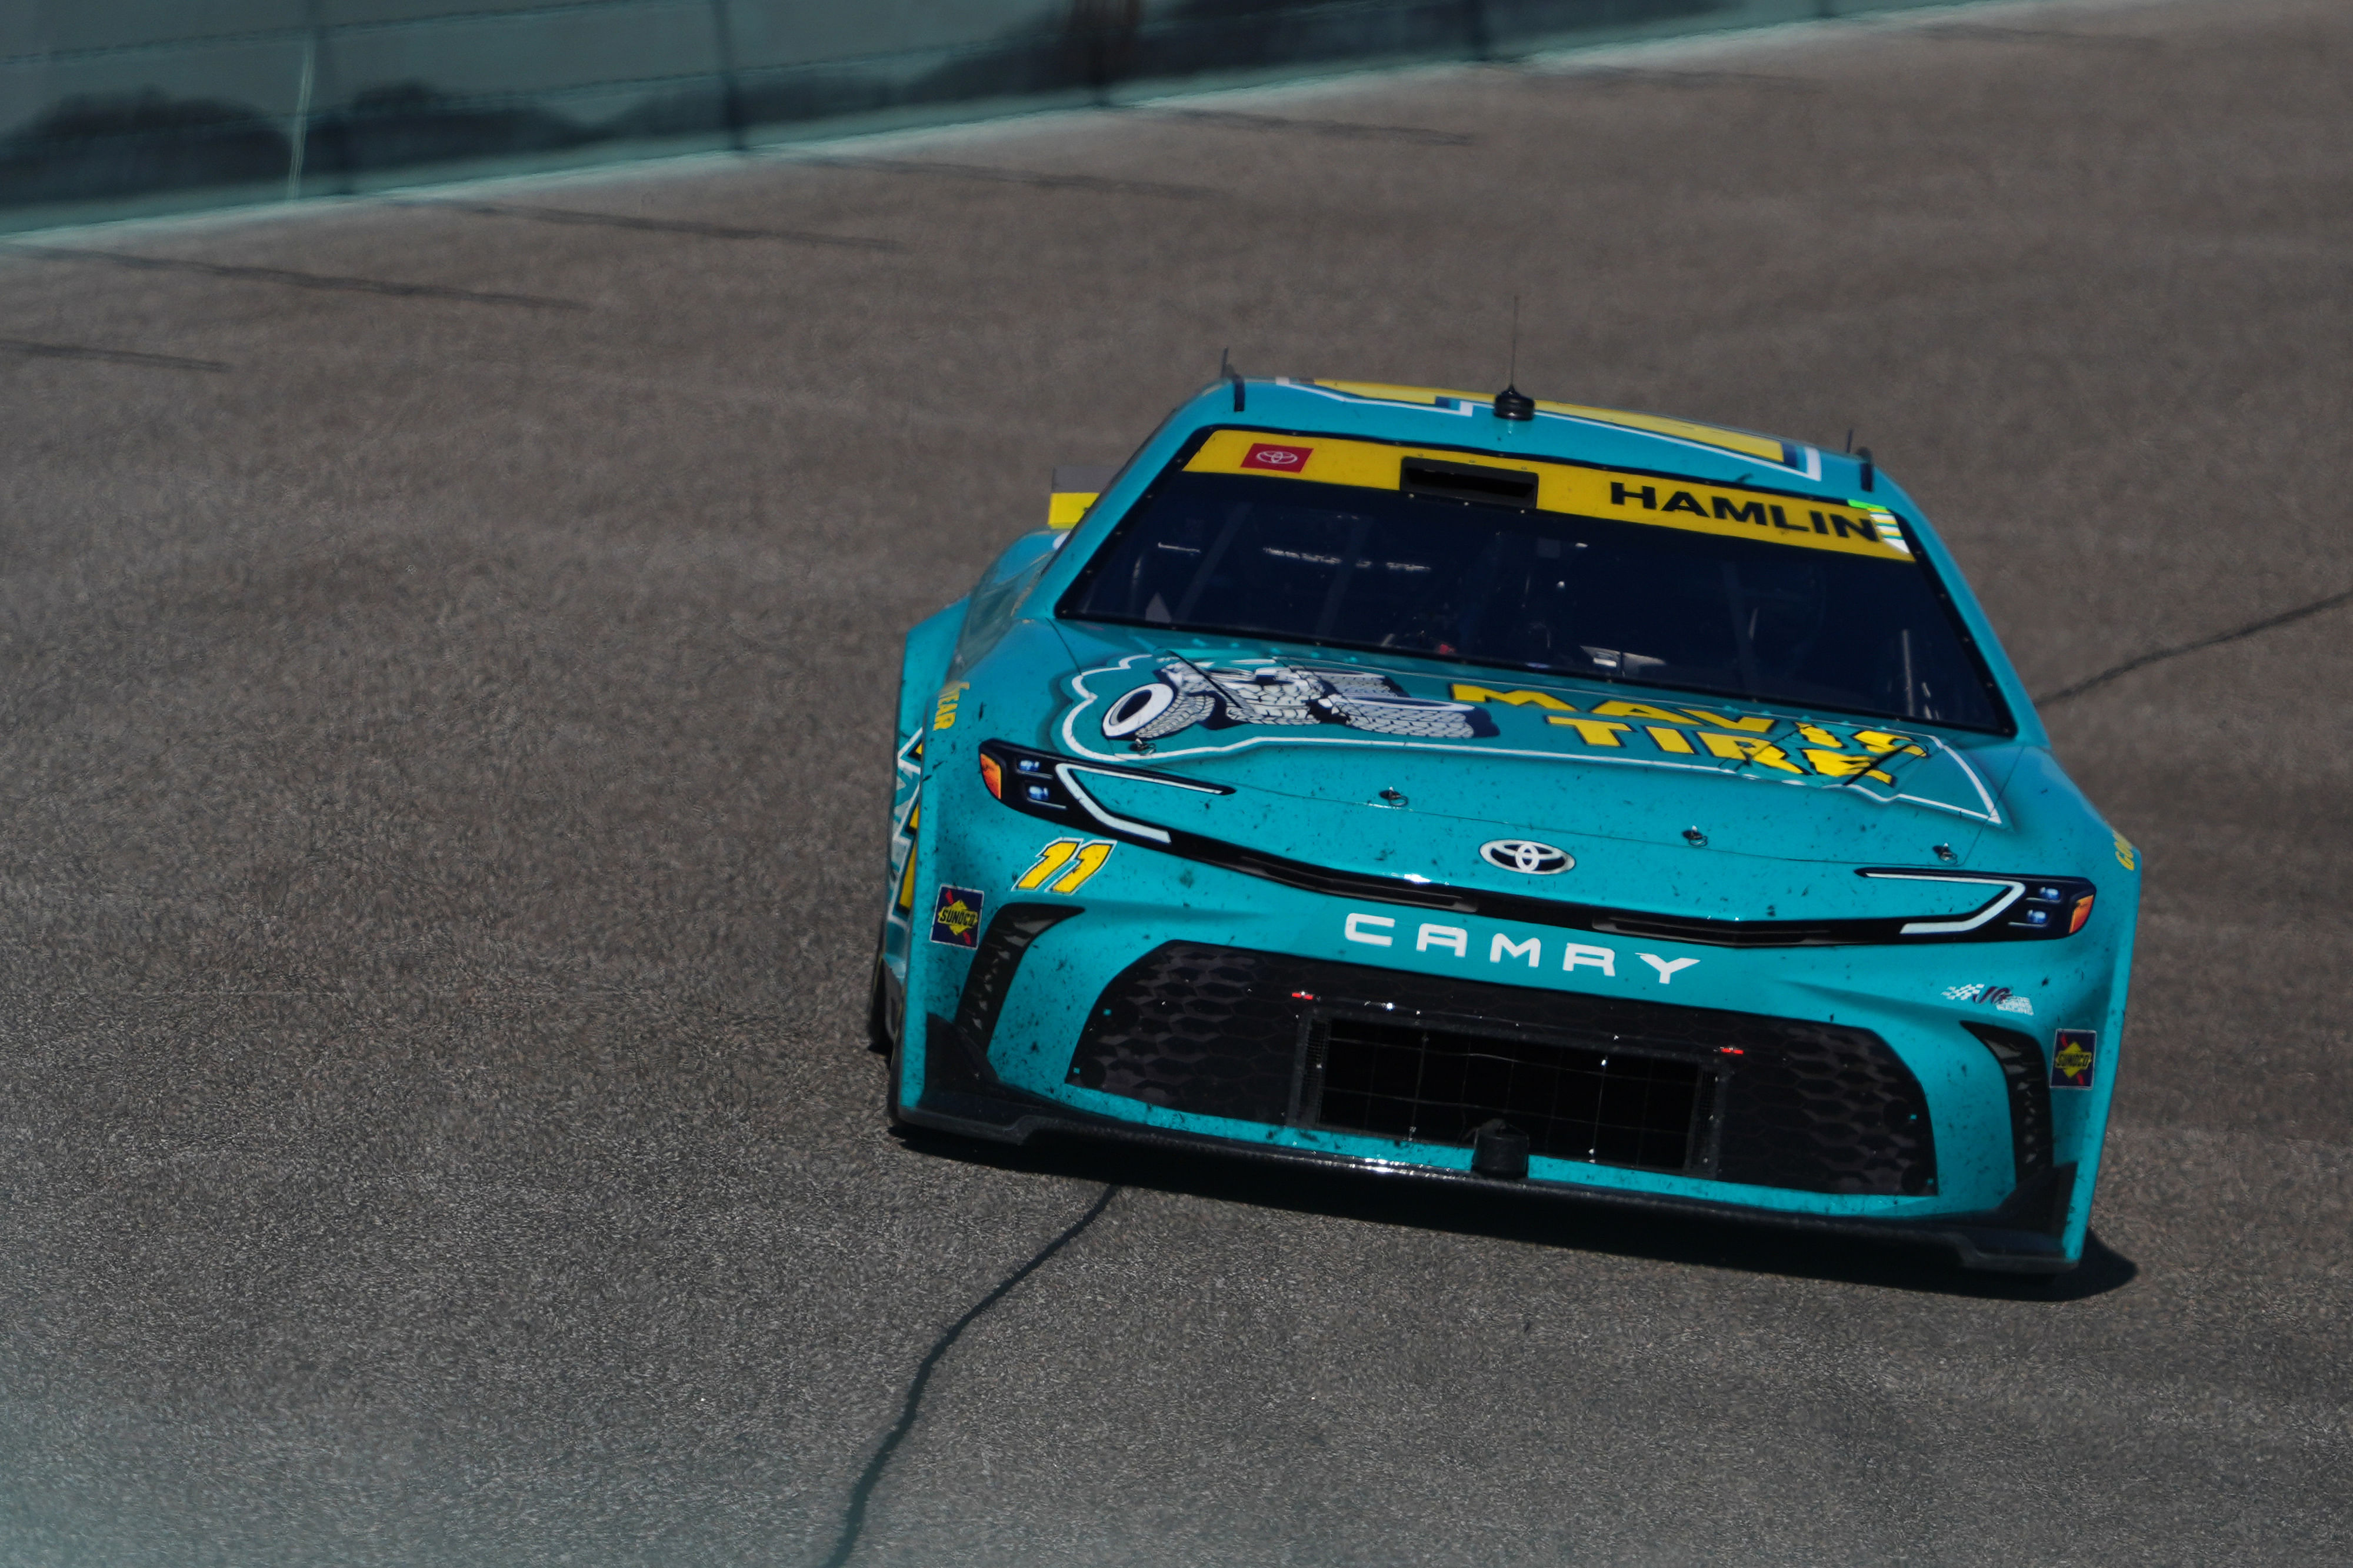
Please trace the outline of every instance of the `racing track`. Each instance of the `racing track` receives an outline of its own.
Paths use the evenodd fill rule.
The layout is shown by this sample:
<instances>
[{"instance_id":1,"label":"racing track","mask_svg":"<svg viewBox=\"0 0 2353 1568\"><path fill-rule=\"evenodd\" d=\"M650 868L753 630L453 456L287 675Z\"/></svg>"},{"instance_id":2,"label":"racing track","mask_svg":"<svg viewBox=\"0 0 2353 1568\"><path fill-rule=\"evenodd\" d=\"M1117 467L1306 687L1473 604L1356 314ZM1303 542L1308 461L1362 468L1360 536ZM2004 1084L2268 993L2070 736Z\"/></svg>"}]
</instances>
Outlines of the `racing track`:
<instances>
[{"instance_id":1,"label":"racing track","mask_svg":"<svg viewBox=\"0 0 2353 1568\"><path fill-rule=\"evenodd\" d=\"M1449 69L837 149L70 236L0 256L0 1560L14 1564L1257 1563L2318 1562L2351 1552L2353 1058L2345 1002L2353 853L2353 546L2343 472L2353 334L2353 11L2327 0L1976 10L1537 68ZM2136 1011L2090 1264L2052 1295L1897 1254L1071 1149L993 1158L886 1137L860 1021L880 866L894 640L1040 514L1049 464L1114 460L1230 346L1247 370L1494 385L1517 291L1524 387L1872 446L1937 516L2051 710L2065 760L2150 862Z\"/></svg>"}]
</instances>

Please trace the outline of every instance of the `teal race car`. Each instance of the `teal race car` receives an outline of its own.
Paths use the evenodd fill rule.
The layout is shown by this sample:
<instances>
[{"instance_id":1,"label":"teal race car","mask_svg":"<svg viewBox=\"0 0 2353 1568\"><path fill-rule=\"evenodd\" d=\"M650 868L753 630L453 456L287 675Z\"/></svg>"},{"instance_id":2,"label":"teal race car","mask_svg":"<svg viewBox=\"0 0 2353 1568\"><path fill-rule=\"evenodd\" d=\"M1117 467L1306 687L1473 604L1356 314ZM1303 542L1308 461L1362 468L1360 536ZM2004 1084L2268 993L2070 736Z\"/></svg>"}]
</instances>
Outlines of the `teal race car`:
<instances>
[{"instance_id":1,"label":"teal race car","mask_svg":"<svg viewBox=\"0 0 2353 1568\"><path fill-rule=\"evenodd\" d=\"M2058 1273L2081 1259L2117 1061L2138 895L2137 855L2069 781L1983 614L1921 512L1869 458L1710 425L1500 395L1232 376L1180 406L1117 474L1060 475L1046 529L1015 542L964 599L907 636L899 704L890 879L871 1014L894 1121L1016 1143L1043 1131L1116 1137L1434 1181L1934 1243L1977 1268Z\"/></svg>"}]
</instances>

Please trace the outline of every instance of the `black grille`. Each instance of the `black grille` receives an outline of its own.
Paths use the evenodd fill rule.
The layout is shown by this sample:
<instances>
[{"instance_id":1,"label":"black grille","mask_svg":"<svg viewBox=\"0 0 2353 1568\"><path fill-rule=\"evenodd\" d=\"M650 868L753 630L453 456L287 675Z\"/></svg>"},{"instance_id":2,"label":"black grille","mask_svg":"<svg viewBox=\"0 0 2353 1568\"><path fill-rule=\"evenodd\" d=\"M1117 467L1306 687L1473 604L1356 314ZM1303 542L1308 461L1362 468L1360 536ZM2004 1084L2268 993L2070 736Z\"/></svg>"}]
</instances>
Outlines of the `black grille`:
<instances>
[{"instance_id":1,"label":"black grille","mask_svg":"<svg viewBox=\"0 0 2353 1568\"><path fill-rule=\"evenodd\" d=\"M1504 1055L1572 1073L1582 1058L1608 1057L1609 1077L1638 1058L1694 1074L1704 1103L1693 1109L1686 1163L1660 1163L1729 1182L1837 1194L1915 1194L1936 1191L1936 1153L1924 1096L1915 1079L1881 1037L1863 1028L1709 1009L1461 981L1189 942L1163 944L1115 977L1099 996L1073 1055L1067 1081L1179 1110L1269 1124L1313 1125L1318 1110L1309 1074L1311 1037L1348 1019L1473 1040L1477 1054ZM1600 1127L1666 1127L1668 1084L1647 1079L1643 1091L1658 1107L1623 1114L1613 1099L1588 1116L1588 1149L1601 1149ZM1656 1150L1610 1143L1617 1156L1576 1151L1561 1157L1650 1164ZM1490 1110L1535 1137L1525 1100ZM1561 1150L1574 1150L1577 1132L1556 1130ZM1580 1101L1555 1119L1574 1129ZM1323 1116L1372 1113L1330 1105Z\"/></svg>"},{"instance_id":2,"label":"black grille","mask_svg":"<svg viewBox=\"0 0 2353 1568\"><path fill-rule=\"evenodd\" d=\"M976 1046L985 1051L992 1039L997 1018L1029 946L1055 925L1083 912L1079 905L1016 902L1002 906L992 919L974 957L960 994L955 1022Z\"/></svg>"},{"instance_id":3,"label":"black grille","mask_svg":"<svg viewBox=\"0 0 2353 1568\"><path fill-rule=\"evenodd\" d=\"M1746 1037L1727 1093L1716 1176L1728 1182L1832 1193L1916 1195L1935 1191L1936 1157L1925 1097L1915 1077L1880 1037L1868 1030L1792 1020L1750 1019L1765 1027Z\"/></svg>"},{"instance_id":4,"label":"black grille","mask_svg":"<svg viewBox=\"0 0 2353 1568\"><path fill-rule=\"evenodd\" d=\"M2021 1187L2052 1167L2053 1142L2047 1064L2038 1041L2020 1031L1966 1019L1962 1025L1986 1047L2002 1070L2010 1106L2015 1180Z\"/></svg>"},{"instance_id":5,"label":"black grille","mask_svg":"<svg viewBox=\"0 0 2353 1568\"><path fill-rule=\"evenodd\" d=\"M1302 1008L1278 972L1295 962L1252 952L1179 942L1166 944L1121 973L1100 996L1069 1069L1068 1081L1170 1109L1250 1121L1282 1123L1292 1104L1301 1042Z\"/></svg>"},{"instance_id":6,"label":"black grille","mask_svg":"<svg viewBox=\"0 0 2353 1568\"><path fill-rule=\"evenodd\" d=\"M976 1093L997 1085L987 1056L997 1017L1029 946L1054 926L1082 912L1079 906L1018 902L1004 905L992 917L969 966L955 1018L930 1017L925 1047L924 1099L930 1099L935 1091Z\"/></svg>"},{"instance_id":7,"label":"black grille","mask_svg":"<svg viewBox=\"0 0 2353 1568\"><path fill-rule=\"evenodd\" d=\"M1528 1136L1532 1155L1675 1171L1697 1164L1715 1075L1692 1062L1341 1016L1325 1022L1312 1047L1303 1091L1303 1119L1322 1126L1448 1144L1471 1145L1480 1125L1498 1117Z\"/></svg>"}]
</instances>

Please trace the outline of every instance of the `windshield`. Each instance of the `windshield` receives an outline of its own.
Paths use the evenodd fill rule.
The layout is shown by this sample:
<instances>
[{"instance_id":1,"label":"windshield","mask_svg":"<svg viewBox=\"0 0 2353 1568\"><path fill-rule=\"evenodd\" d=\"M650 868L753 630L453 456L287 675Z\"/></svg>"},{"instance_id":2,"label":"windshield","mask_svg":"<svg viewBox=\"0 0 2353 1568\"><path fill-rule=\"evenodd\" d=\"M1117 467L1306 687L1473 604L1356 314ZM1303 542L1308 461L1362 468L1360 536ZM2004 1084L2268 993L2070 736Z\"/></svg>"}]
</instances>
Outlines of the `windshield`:
<instances>
[{"instance_id":1,"label":"windshield","mask_svg":"<svg viewBox=\"0 0 2353 1568\"><path fill-rule=\"evenodd\" d=\"M1107 542L1060 606L1065 616L1191 632L1398 652L2008 732L2008 716L1928 571L1899 542L1878 557L1799 542L1653 522L1613 521L1466 498L1499 489L1481 475L1517 478L1511 470L1424 462L1426 491L1206 470L1200 458L1164 476ZM1627 507L1685 495L1668 480L1632 476L1614 488ZM1745 493L1694 486L1700 500ZM1415 458L1406 457L1404 484L1416 483Z\"/></svg>"}]
</instances>

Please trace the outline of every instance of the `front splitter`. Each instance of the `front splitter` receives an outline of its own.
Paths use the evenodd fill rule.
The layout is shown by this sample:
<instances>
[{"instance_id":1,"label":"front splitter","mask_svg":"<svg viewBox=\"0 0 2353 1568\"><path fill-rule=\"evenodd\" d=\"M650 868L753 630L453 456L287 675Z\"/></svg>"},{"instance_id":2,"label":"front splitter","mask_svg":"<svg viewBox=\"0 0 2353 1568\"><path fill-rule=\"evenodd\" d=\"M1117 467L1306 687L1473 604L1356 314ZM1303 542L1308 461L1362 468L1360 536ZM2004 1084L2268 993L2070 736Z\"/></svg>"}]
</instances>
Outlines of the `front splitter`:
<instances>
[{"instance_id":1,"label":"front splitter","mask_svg":"<svg viewBox=\"0 0 2353 1568\"><path fill-rule=\"evenodd\" d=\"M1534 1197L1664 1215L1756 1226L1950 1251L1967 1270L2056 1276L2077 1267L2056 1237L2017 1226L2019 1214L2048 1212L2052 1195L2032 1183L1995 1211L1919 1220L1875 1219L1794 1214L1699 1199L1680 1198L1532 1180L1512 1180L1327 1152L1249 1143L1208 1134L1145 1127L1079 1110L997 1085L992 1093L930 1087L919 1104L894 1107L897 1121L931 1130L1018 1147L1041 1131L1327 1172L1342 1172L1519 1197ZM2072 1186L2073 1165L2048 1174Z\"/></svg>"}]
</instances>

